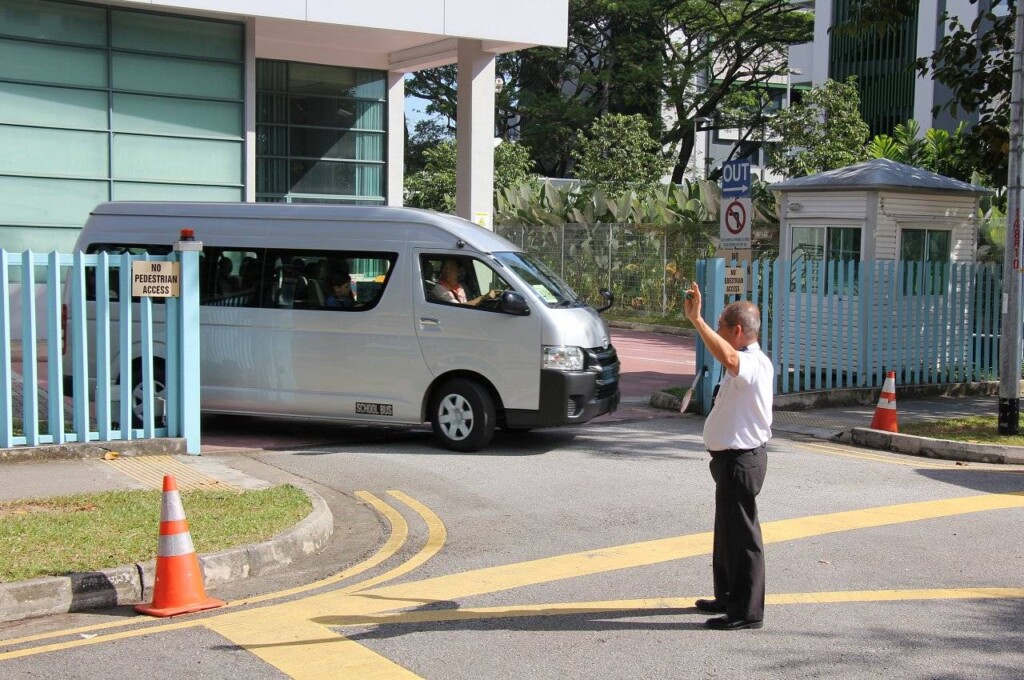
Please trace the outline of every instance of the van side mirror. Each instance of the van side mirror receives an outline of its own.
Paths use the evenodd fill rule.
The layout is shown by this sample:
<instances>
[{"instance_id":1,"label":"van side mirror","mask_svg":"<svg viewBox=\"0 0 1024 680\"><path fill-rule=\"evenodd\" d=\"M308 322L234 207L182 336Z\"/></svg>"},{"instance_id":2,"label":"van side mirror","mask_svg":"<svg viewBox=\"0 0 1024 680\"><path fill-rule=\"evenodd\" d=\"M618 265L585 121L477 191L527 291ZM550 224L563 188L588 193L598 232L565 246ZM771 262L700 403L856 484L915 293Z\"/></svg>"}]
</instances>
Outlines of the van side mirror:
<instances>
[{"instance_id":1,"label":"van side mirror","mask_svg":"<svg viewBox=\"0 0 1024 680\"><path fill-rule=\"evenodd\" d=\"M595 309L596 312L600 313L610 308L614 303L614 295L610 290L606 288L599 289L599 293L606 302L607 304Z\"/></svg>"},{"instance_id":2,"label":"van side mirror","mask_svg":"<svg viewBox=\"0 0 1024 680\"><path fill-rule=\"evenodd\" d=\"M501 295L500 302L500 309L503 313L520 316L526 316L530 314L530 310L526 300L522 294L512 291L506 291Z\"/></svg>"}]
</instances>

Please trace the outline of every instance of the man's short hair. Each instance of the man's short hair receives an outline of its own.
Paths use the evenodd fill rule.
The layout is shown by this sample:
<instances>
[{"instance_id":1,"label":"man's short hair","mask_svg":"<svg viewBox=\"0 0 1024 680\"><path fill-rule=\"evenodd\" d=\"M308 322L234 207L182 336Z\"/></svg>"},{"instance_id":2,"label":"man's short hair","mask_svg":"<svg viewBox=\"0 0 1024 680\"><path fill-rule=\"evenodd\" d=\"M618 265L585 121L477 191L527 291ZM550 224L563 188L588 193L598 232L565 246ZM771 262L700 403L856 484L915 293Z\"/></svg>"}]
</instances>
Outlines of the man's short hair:
<instances>
[{"instance_id":1,"label":"man's short hair","mask_svg":"<svg viewBox=\"0 0 1024 680\"><path fill-rule=\"evenodd\" d=\"M727 306L723 312L722 317L727 324L734 325L740 325L743 329L745 337L752 338L758 337L760 332L760 313L758 308L754 303L747 301L737 301Z\"/></svg>"}]
</instances>

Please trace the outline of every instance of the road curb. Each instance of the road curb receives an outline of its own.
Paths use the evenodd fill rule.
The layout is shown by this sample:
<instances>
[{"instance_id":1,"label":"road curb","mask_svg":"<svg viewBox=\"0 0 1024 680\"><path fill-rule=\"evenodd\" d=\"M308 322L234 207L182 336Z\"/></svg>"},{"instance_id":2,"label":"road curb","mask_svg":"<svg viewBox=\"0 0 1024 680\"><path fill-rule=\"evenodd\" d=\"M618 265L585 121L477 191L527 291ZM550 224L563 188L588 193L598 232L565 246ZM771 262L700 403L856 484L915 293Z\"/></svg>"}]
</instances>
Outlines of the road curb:
<instances>
[{"instance_id":1,"label":"road curb","mask_svg":"<svg viewBox=\"0 0 1024 680\"><path fill-rule=\"evenodd\" d=\"M187 454L185 438L158 438L156 439L140 439L125 441L118 440L46 445L32 447L24 446L9 448L0 448L0 463L30 462L44 460L62 460L95 459L103 458L104 454L114 452L123 455L168 455Z\"/></svg>"},{"instance_id":2,"label":"road curb","mask_svg":"<svg viewBox=\"0 0 1024 680\"><path fill-rule=\"evenodd\" d=\"M151 597L155 575L155 560L92 572L78 573L55 577L44 577L12 583L0 583L0 623L33 617L74 612L147 602ZM288 566L301 557L320 551L333 536L333 515L325 500L311 488L299 483L292 483L304 491L312 504L312 511L300 522L266 541L199 556L206 588L242 579L272 573Z\"/></svg>"},{"instance_id":3,"label":"road curb","mask_svg":"<svg viewBox=\"0 0 1024 680\"><path fill-rule=\"evenodd\" d=\"M852 443L872 448L881 449L912 455L949 460L1005 464L1024 464L1024 448L989 444L979 444L937 439L927 437L895 433L867 428L851 428L848 437Z\"/></svg>"}]
</instances>

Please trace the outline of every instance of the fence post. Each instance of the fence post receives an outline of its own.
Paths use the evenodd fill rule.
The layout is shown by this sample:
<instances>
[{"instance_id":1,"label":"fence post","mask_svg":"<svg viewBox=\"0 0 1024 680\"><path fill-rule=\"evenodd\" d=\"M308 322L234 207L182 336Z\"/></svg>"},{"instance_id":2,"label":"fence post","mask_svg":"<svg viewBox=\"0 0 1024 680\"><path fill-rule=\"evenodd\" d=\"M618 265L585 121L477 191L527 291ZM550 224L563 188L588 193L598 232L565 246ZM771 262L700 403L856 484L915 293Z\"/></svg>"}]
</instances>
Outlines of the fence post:
<instances>
[{"instance_id":1,"label":"fence post","mask_svg":"<svg viewBox=\"0 0 1024 680\"><path fill-rule=\"evenodd\" d=\"M702 318L714 324L724 309L724 290L725 268L723 259L716 258L707 260L698 260L696 278L702 294L703 307L701 311ZM697 335L696 344L696 372L701 378L696 392L699 397L700 408L703 415L710 414L715 385L719 381L721 366Z\"/></svg>"},{"instance_id":2,"label":"fence post","mask_svg":"<svg viewBox=\"0 0 1024 680\"><path fill-rule=\"evenodd\" d=\"M178 329L179 335L177 344L179 353L177 364L180 372L179 412L181 420L181 435L186 439L186 452L197 456L200 452L201 439L200 412L200 362L199 283L199 254L202 250L202 242L193 240L183 230L182 239L175 244L174 248L180 259L180 295Z\"/></svg>"}]
</instances>

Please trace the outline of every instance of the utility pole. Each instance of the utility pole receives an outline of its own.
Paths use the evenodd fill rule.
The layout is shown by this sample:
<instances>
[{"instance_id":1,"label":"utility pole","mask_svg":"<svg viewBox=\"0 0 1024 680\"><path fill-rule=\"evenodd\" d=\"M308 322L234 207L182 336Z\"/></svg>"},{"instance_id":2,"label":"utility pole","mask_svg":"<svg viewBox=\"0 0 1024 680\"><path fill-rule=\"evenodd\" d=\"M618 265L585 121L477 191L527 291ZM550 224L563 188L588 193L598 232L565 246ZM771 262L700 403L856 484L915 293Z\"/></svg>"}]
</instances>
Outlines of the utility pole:
<instances>
[{"instance_id":1,"label":"utility pole","mask_svg":"<svg viewBox=\"0 0 1024 680\"><path fill-rule=\"evenodd\" d=\"M1021 314L1023 265L1022 259L1021 218L1021 160L1024 117L1024 83L1022 79L1022 58L1024 54L1024 3L1017 2L1016 9L1011 94L1010 151L1008 166L1008 191L1007 236L1004 254L1001 339L1000 346L1000 376L998 418L998 434L1019 435L1019 404L1022 350L1022 321Z\"/></svg>"}]
</instances>

